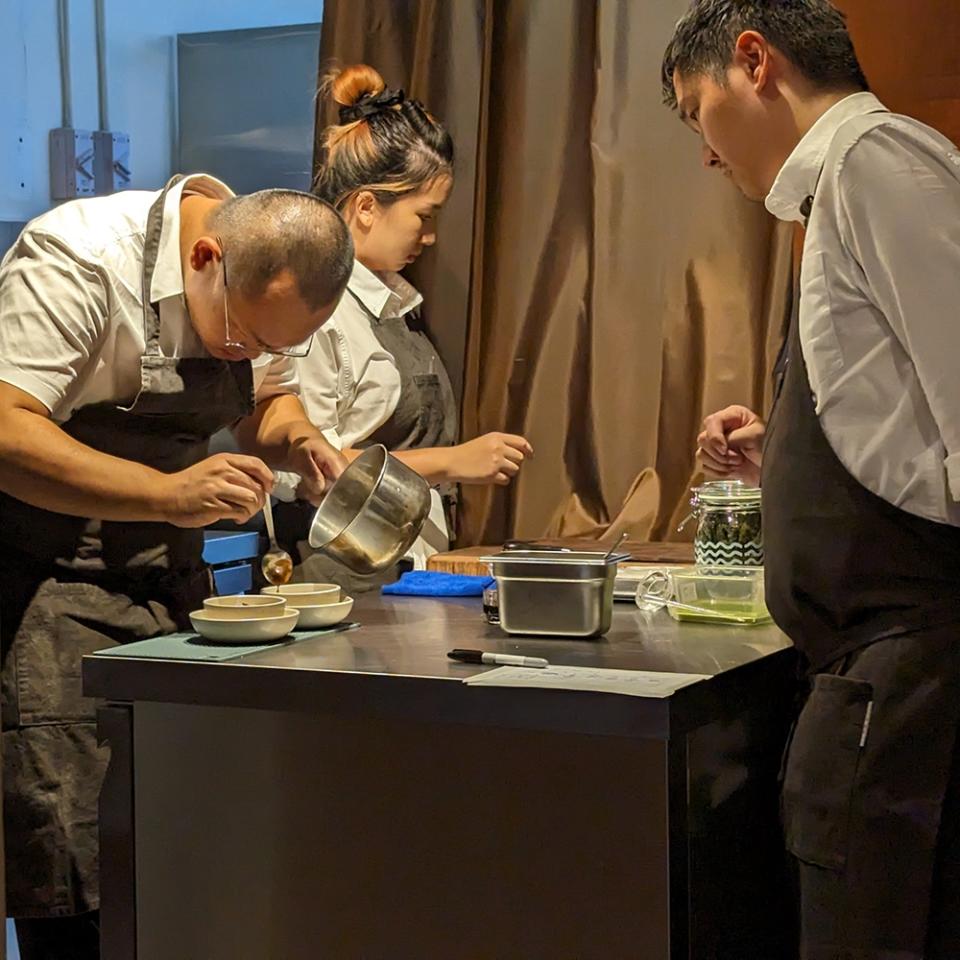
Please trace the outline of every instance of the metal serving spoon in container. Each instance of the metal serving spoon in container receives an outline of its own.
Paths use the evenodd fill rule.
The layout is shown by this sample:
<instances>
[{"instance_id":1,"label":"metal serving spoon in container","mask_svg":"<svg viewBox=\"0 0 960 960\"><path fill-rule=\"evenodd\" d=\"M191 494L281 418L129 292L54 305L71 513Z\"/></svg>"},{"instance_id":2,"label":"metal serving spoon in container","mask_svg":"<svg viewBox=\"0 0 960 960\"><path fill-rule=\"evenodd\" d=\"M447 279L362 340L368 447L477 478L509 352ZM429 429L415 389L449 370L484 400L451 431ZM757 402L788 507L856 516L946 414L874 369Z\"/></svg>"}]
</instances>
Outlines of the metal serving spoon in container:
<instances>
[{"instance_id":1,"label":"metal serving spoon in container","mask_svg":"<svg viewBox=\"0 0 960 960\"><path fill-rule=\"evenodd\" d=\"M604 559L608 559L612 558L618 549L628 537L628 531L623 531L618 539L613 544L604 556Z\"/></svg>"},{"instance_id":2,"label":"metal serving spoon in container","mask_svg":"<svg viewBox=\"0 0 960 960\"><path fill-rule=\"evenodd\" d=\"M261 560L261 568L265 578L270 584L275 586L285 584L290 580L293 570L293 561L289 553L279 548L276 539L271 500L268 494L265 500L263 511L270 543L270 548L263 556Z\"/></svg>"}]
</instances>

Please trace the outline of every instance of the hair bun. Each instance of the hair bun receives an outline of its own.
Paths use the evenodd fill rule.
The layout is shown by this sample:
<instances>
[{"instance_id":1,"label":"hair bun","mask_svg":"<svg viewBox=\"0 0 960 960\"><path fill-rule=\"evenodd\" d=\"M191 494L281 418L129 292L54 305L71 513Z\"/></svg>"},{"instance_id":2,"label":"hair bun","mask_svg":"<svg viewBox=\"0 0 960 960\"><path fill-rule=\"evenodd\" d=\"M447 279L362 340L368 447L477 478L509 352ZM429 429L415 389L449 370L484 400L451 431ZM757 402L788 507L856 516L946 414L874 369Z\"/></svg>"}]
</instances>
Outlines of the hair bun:
<instances>
[{"instance_id":1,"label":"hair bun","mask_svg":"<svg viewBox=\"0 0 960 960\"><path fill-rule=\"evenodd\" d=\"M328 90L333 101L343 107L353 106L364 97L377 95L385 90L385 82L377 70L365 64L358 64L329 72L324 79L322 89Z\"/></svg>"},{"instance_id":2,"label":"hair bun","mask_svg":"<svg viewBox=\"0 0 960 960\"><path fill-rule=\"evenodd\" d=\"M439 177L452 175L453 145L449 134L440 123L428 115L417 101L407 100L403 89L388 90L379 72L366 65L355 65L326 73L320 95L329 95L338 107L339 121L326 126L321 135L313 186L315 193L341 210L360 189L370 189L380 203L385 204L417 190Z\"/></svg>"}]
</instances>

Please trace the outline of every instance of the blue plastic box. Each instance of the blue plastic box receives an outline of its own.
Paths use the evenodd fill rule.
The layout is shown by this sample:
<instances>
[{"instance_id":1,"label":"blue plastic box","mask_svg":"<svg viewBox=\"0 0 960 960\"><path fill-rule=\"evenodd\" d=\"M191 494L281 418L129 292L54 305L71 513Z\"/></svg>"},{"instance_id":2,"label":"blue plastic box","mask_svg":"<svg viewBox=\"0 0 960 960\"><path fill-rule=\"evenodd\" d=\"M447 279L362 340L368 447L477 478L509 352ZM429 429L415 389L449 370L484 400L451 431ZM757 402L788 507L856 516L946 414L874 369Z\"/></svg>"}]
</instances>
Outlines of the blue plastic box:
<instances>
[{"instance_id":1,"label":"blue plastic box","mask_svg":"<svg viewBox=\"0 0 960 960\"><path fill-rule=\"evenodd\" d=\"M255 532L216 531L204 531L205 544L202 558L213 567L214 584L217 594L224 595L244 593L253 587L253 565L247 561L257 557L259 552L259 534Z\"/></svg>"},{"instance_id":2,"label":"blue plastic box","mask_svg":"<svg viewBox=\"0 0 960 960\"><path fill-rule=\"evenodd\" d=\"M245 563L226 567L213 569L214 584L217 595L230 595L246 593L253 587L253 568L251 564Z\"/></svg>"},{"instance_id":3,"label":"blue plastic box","mask_svg":"<svg viewBox=\"0 0 960 960\"><path fill-rule=\"evenodd\" d=\"M236 532L215 530L204 532L205 543L203 554L203 559L212 566L255 558L259 552L259 534L255 532Z\"/></svg>"}]
</instances>

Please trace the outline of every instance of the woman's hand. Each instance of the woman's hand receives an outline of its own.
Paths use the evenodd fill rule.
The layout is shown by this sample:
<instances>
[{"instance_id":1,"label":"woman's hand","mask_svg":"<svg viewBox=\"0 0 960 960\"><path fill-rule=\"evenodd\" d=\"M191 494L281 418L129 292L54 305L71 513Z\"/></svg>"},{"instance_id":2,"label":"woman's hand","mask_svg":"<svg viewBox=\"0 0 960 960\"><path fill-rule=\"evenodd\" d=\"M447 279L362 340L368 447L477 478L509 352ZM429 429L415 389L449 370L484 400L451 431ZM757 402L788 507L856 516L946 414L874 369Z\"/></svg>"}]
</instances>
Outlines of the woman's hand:
<instances>
[{"instance_id":1,"label":"woman's hand","mask_svg":"<svg viewBox=\"0 0 960 960\"><path fill-rule=\"evenodd\" d=\"M297 497L307 500L316 506L321 502L326 491L345 469L347 462L343 455L319 434L301 438L291 444L288 456L289 467L301 476L301 482L297 490Z\"/></svg>"},{"instance_id":2,"label":"woman's hand","mask_svg":"<svg viewBox=\"0 0 960 960\"><path fill-rule=\"evenodd\" d=\"M526 439L519 436L501 433L490 433L449 449L450 463L449 475L452 481L467 484L486 484L507 485L518 474L525 459L533 455L533 448Z\"/></svg>"}]
</instances>

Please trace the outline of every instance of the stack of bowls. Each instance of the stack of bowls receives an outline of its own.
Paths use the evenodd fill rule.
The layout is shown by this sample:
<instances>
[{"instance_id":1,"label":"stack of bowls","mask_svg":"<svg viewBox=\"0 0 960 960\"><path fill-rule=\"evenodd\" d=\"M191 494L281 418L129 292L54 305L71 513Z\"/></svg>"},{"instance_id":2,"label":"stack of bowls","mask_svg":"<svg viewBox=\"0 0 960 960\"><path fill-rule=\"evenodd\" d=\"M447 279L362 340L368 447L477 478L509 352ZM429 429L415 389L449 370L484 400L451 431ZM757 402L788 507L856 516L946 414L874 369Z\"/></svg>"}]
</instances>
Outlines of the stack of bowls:
<instances>
[{"instance_id":1,"label":"stack of bowls","mask_svg":"<svg viewBox=\"0 0 960 960\"><path fill-rule=\"evenodd\" d=\"M204 608L190 614L190 619L195 631L208 640L224 643L258 643L276 641L290 633L297 624L299 614L296 609L288 609L285 598L278 596L255 596L238 595L207 598L204 602Z\"/></svg>"},{"instance_id":2,"label":"stack of bowls","mask_svg":"<svg viewBox=\"0 0 960 960\"><path fill-rule=\"evenodd\" d=\"M289 610L297 610L299 614L298 629L320 629L338 624L349 616L354 602L352 598L342 596L340 587L334 584L308 582L266 587L261 590L261 597L275 599L282 598Z\"/></svg>"}]
</instances>

